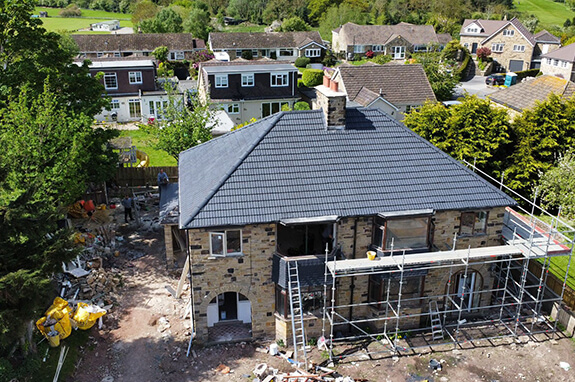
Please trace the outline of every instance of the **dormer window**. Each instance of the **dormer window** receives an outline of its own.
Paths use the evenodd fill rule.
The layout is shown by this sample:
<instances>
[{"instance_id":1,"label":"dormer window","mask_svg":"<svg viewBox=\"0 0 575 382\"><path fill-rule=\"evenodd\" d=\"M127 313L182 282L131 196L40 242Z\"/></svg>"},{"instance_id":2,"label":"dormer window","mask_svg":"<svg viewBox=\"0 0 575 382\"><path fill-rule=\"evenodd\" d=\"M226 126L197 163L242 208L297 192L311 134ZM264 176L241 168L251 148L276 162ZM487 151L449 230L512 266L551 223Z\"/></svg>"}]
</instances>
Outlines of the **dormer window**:
<instances>
[{"instance_id":1,"label":"dormer window","mask_svg":"<svg viewBox=\"0 0 575 382\"><path fill-rule=\"evenodd\" d=\"M274 87L279 87L288 86L289 82L288 81L289 74L287 73L272 73L271 76L271 86Z\"/></svg>"},{"instance_id":2,"label":"dormer window","mask_svg":"<svg viewBox=\"0 0 575 382\"><path fill-rule=\"evenodd\" d=\"M242 83L242 87L253 87L255 83L254 74L252 73L246 73L241 75Z\"/></svg>"},{"instance_id":3,"label":"dormer window","mask_svg":"<svg viewBox=\"0 0 575 382\"><path fill-rule=\"evenodd\" d=\"M510 29L507 29L503 30L503 36L514 36L514 30Z\"/></svg>"},{"instance_id":4,"label":"dormer window","mask_svg":"<svg viewBox=\"0 0 575 382\"><path fill-rule=\"evenodd\" d=\"M466 29L467 33L479 33L480 31L478 27L476 26L471 26Z\"/></svg>"},{"instance_id":5,"label":"dormer window","mask_svg":"<svg viewBox=\"0 0 575 382\"><path fill-rule=\"evenodd\" d=\"M228 86L228 75L226 74L222 74L218 75L215 75L215 87L218 88L227 88Z\"/></svg>"}]
</instances>

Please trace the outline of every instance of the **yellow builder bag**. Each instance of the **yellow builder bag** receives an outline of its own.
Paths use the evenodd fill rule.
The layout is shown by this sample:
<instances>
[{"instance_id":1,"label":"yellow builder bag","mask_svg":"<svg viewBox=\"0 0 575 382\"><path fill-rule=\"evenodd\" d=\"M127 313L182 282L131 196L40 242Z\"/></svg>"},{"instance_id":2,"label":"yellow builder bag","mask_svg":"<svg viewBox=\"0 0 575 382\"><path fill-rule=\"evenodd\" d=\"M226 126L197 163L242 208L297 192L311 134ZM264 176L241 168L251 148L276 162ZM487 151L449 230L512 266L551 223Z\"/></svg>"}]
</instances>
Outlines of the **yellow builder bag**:
<instances>
[{"instance_id":1,"label":"yellow builder bag","mask_svg":"<svg viewBox=\"0 0 575 382\"><path fill-rule=\"evenodd\" d=\"M106 314L106 310L94 305L90 305L82 302L78 302L77 308L72 318L78 328L82 330L86 330L91 328L99 318Z\"/></svg>"}]
</instances>

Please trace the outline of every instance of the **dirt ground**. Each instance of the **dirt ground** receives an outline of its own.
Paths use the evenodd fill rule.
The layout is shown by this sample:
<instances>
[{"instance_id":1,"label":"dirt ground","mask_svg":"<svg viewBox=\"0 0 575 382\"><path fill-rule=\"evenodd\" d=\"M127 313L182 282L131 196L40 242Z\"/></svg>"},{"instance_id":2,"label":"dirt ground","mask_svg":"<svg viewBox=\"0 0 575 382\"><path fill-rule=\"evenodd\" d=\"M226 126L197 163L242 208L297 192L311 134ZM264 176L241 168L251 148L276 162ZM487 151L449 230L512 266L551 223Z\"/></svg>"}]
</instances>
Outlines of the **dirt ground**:
<instances>
[{"instance_id":1,"label":"dirt ground","mask_svg":"<svg viewBox=\"0 0 575 382\"><path fill-rule=\"evenodd\" d=\"M180 274L179 270L168 270L166 264L162 228L157 222L157 207L143 213L141 226L135 223L123 224L123 214L121 209L115 211L116 233L126 239L121 243L119 257L112 257L103 266L121 268L124 282L119 294L119 301L105 317L103 329L92 328L90 340L83 350L76 372L68 381L119 382L168 381L173 382L210 381L217 382L240 381L254 381L253 371L256 365L263 362L286 373L293 371L292 366L282 358L262 352L272 342L228 344L202 348L194 345L190 356L186 357L190 334L189 320L182 319L190 291L185 291L181 299L175 299L166 287L176 289ZM533 339L522 338L520 342L508 339L466 345L460 348L409 356L394 357L387 355L373 360L360 348L354 357L348 358L334 367L342 375L365 381L575 381L575 369L565 370L559 364L563 361L575 368L575 343L573 339L562 336L555 339L544 337ZM442 371L431 371L428 364L432 358L442 363ZM325 362L322 353L314 349L310 358L317 363ZM224 374L216 370L221 363L230 368L229 373Z\"/></svg>"}]
</instances>

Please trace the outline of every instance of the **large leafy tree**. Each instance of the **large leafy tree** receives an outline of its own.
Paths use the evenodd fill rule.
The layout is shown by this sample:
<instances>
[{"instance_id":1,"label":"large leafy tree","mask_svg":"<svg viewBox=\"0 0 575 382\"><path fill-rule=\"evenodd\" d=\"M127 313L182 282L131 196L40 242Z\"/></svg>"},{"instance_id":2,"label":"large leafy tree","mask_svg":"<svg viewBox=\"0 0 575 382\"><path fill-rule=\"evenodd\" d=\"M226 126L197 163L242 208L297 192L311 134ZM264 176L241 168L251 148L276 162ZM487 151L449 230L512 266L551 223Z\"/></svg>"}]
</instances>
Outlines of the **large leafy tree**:
<instances>
[{"instance_id":1,"label":"large leafy tree","mask_svg":"<svg viewBox=\"0 0 575 382\"><path fill-rule=\"evenodd\" d=\"M211 33L214 29L211 25L211 19L209 14L206 10L199 8L193 7L188 16L185 20L183 24L183 28L184 32L191 33L194 37L202 39L207 41L210 31Z\"/></svg>"},{"instance_id":2,"label":"large leafy tree","mask_svg":"<svg viewBox=\"0 0 575 382\"><path fill-rule=\"evenodd\" d=\"M455 92L455 88L459 81L459 78L453 74L454 62L449 62L441 59L441 53L433 52L434 53L414 54L413 58L417 63L421 63L435 95L438 100L441 101L450 100Z\"/></svg>"},{"instance_id":3,"label":"large leafy tree","mask_svg":"<svg viewBox=\"0 0 575 382\"><path fill-rule=\"evenodd\" d=\"M147 33L181 33L183 30L183 21L180 15L172 8L168 7L161 10L152 18L143 20L138 24L142 32Z\"/></svg>"},{"instance_id":4,"label":"large leafy tree","mask_svg":"<svg viewBox=\"0 0 575 382\"><path fill-rule=\"evenodd\" d=\"M562 207L561 214L568 219L575 219L575 152L571 151L564 156L560 158L556 166L552 167L541 176L539 186L541 193L542 204L546 208L550 207L556 209Z\"/></svg>"}]
</instances>

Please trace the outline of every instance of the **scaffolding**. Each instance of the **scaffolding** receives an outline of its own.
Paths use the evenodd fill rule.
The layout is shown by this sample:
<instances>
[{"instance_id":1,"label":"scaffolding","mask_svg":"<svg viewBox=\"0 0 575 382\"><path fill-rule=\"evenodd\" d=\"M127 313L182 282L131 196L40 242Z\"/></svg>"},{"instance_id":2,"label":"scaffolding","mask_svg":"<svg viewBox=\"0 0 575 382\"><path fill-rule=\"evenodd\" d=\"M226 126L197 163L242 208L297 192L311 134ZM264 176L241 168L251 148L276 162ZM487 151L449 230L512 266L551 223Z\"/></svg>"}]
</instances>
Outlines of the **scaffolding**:
<instances>
[{"instance_id":1,"label":"scaffolding","mask_svg":"<svg viewBox=\"0 0 575 382\"><path fill-rule=\"evenodd\" d=\"M375 259L335 259L326 262L324 291L331 289L331 297L324 306L323 323L324 333L329 328L327 343L331 362L353 356L355 352L334 352L334 347L340 344L360 344L368 356L381 355L417 354L426 349L448 346L460 347L480 341L488 341L510 337L534 336L540 332L553 337L557 331L557 320L551 320L546 312L554 305L561 310L573 252L575 229L561 220L559 216L552 216L536 205L536 198L531 202L466 162L472 169L530 205L531 212L519 207L523 215L507 207L502 234L505 245L455 250L455 236L452 250L412 254L391 251L391 255ZM372 301L343 305L336 305L336 297L339 281L352 276L378 276L385 288L381 301ZM407 278L436 270L448 274L445 293L429 296L402 298L402 292ZM552 259L558 256L568 256L560 294L555 292L546 285ZM474 287L472 266L485 266L494 282L479 291L468 290ZM487 303L474 306L470 299L474 293L487 297ZM533 216L536 209L550 216L551 224L545 223ZM345 317L344 313L351 309L372 313ZM529 269L532 262L540 263L540 270ZM417 326L401 327L406 323L420 322ZM397 282L395 291L391 294L392 282ZM331 274L331 286L327 283ZM415 309L404 309L404 305Z\"/></svg>"}]
</instances>

